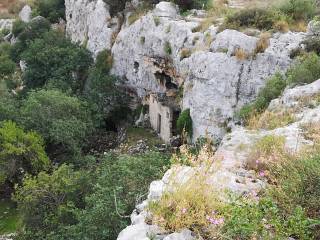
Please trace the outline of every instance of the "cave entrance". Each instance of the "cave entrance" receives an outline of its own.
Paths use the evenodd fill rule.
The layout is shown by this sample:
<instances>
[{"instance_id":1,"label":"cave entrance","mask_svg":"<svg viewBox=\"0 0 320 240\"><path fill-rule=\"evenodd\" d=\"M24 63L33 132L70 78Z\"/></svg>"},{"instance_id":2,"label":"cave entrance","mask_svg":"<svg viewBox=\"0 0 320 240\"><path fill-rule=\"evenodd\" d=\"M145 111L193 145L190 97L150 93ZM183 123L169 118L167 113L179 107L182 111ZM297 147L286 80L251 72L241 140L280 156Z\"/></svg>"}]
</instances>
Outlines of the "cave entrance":
<instances>
[{"instance_id":1,"label":"cave entrance","mask_svg":"<svg viewBox=\"0 0 320 240\"><path fill-rule=\"evenodd\" d=\"M157 127L157 133L160 134L161 134L161 114L158 114Z\"/></svg>"},{"instance_id":2,"label":"cave entrance","mask_svg":"<svg viewBox=\"0 0 320 240\"><path fill-rule=\"evenodd\" d=\"M155 73L155 75L156 78L159 82L161 86L167 90L177 90L178 88L177 84L173 83L172 78L168 75L164 73L159 72Z\"/></svg>"}]
</instances>

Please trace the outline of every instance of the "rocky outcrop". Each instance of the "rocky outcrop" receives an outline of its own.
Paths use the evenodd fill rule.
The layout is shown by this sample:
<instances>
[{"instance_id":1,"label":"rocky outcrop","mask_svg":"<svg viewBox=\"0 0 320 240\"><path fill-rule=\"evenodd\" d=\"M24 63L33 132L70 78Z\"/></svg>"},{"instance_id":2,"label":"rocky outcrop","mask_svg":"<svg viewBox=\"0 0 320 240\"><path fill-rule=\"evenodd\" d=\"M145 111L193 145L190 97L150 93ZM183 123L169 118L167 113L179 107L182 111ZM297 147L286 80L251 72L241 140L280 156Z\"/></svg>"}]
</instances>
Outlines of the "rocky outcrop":
<instances>
[{"instance_id":1,"label":"rocky outcrop","mask_svg":"<svg viewBox=\"0 0 320 240\"><path fill-rule=\"evenodd\" d=\"M119 18L111 18L108 5L102 0L65 0L66 12L66 16L67 24L66 28L67 34L74 42L78 42L86 46L95 56L101 51L105 49L111 49L115 36L119 29Z\"/></svg>"},{"instance_id":2,"label":"rocky outcrop","mask_svg":"<svg viewBox=\"0 0 320 240\"><path fill-rule=\"evenodd\" d=\"M12 19L0 19L0 30L6 29L7 30L11 30L13 25L13 22L16 20Z\"/></svg>"},{"instance_id":3,"label":"rocky outcrop","mask_svg":"<svg viewBox=\"0 0 320 240\"><path fill-rule=\"evenodd\" d=\"M226 30L217 34L217 27L213 26L204 31L200 31L202 24L206 17L206 13L195 16L181 17L176 6L169 2L161 2L151 11L131 24L127 21L121 26L121 31L117 34L119 27L118 18L111 18L106 4L101 0L66 0L67 33L72 40L86 45L89 50L96 54L103 49L112 49L113 61L112 73L124 79L127 86L135 91L142 98L151 93L164 93L171 92L183 87L184 91L182 105L183 109L190 108L191 116L193 120L193 136L194 140L207 133L219 141L234 124L233 118L235 112L245 104L254 100L260 89L264 86L267 79L277 71L285 72L292 62L289 56L291 50L299 46L306 34L289 32L284 34L277 33L271 36L269 47L262 53L255 54L258 39L233 30ZM234 55L237 49L243 50L247 56L247 59L239 59ZM126 12L126 16L131 15Z\"/></svg>"},{"instance_id":4,"label":"rocky outcrop","mask_svg":"<svg viewBox=\"0 0 320 240\"><path fill-rule=\"evenodd\" d=\"M24 22L28 23L31 19L32 10L30 6L29 5L25 5L22 9L19 14L19 18Z\"/></svg>"},{"instance_id":5,"label":"rocky outcrop","mask_svg":"<svg viewBox=\"0 0 320 240\"><path fill-rule=\"evenodd\" d=\"M121 30L112 49L114 60L113 73L127 80L126 84L136 90L141 98L151 92L164 93L168 91L162 82L172 82L178 87L184 85L183 109L190 108L194 129L194 140L208 133L218 140L224 136L228 127L232 126L234 113L243 105L255 99L258 92L264 86L267 79L277 71L284 72L291 65L290 51L298 46L306 35L302 33L275 34L270 40L270 46L262 53L255 55L255 50L259 39L233 30L226 30L217 34L217 28L212 26L205 32L197 32L199 21L185 21L178 13L175 5L167 2L160 2L155 9L129 26ZM250 57L240 61L235 55L236 49L242 49ZM173 74L169 74L163 68L171 68ZM167 64L161 66L160 59Z\"/></svg>"},{"instance_id":6,"label":"rocky outcrop","mask_svg":"<svg viewBox=\"0 0 320 240\"><path fill-rule=\"evenodd\" d=\"M290 153L296 153L314 144L310 139L305 139L303 126L307 124L320 123L320 104L317 100L320 95L320 80L311 84L303 86L299 86L292 89L287 89L281 97L275 100L270 105L268 111L290 110L294 112L296 121L286 126L271 130L265 130L261 129L253 130L249 130L242 127L238 127L231 133L225 136L215 154L212 166L215 170L210 173L206 173L207 182L220 193L223 199L223 193L227 190L240 195L244 194L257 193L267 186L267 182L263 175L259 174L253 170L248 170L247 165L251 159L250 155L256 142L266 136L279 136L284 139L286 151ZM138 206L131 216L132 220L132 225L122 231L117 240L135 239L141 240L146 238L135 238L134 232L141 230L145 236L147 232L155 237L154 239L166 239L170 236L177 237L172 239L180 239L178 233L171 234L164 237L164 231L152 225L153 232L150 232L151 226L147 228L146 220L151 218L146 210L146 207L150 201L155 201L159 200L165 191L174 191L174 186L185 183L197 173L199 173L197 167L174 165L171 169L166 172L162 180L152 182L150 185L148 199ZM192 237L191 232L188 236ZM181 239L190 239L187 237Z\"/></svg>"}]
</instances>

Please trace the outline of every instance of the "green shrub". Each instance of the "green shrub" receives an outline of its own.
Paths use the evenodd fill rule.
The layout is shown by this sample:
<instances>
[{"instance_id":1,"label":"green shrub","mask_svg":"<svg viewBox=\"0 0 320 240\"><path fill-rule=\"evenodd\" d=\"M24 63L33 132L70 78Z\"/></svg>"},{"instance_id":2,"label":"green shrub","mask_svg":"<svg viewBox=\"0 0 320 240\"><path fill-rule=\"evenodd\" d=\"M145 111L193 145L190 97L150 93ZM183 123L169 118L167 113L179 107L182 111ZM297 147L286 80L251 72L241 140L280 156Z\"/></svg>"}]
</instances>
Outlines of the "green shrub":
<instances>
[{"instance_id":1,"label":"green shrub","mask_svg":"<svg viewBox=\"0 0 320 240\"><path fill-rule=\"evenodd\" d=\"M99 52L96 59L95 66L98 70L107 75L112 67L113 61L112 57L111 52L110 50L104 50L100 52Z\"/></svg>"},{"instance_id":2,"label":"green shrub","mask_svg":"<svg viewBox=\"0 0 320 240\"><path fill-rule=\"evenodd\" d=\"M318 56L314 53L312 53L300 58L298 63L294 65L291 69L288 70L287 75L287 80L288 84L312 83L320 78L320 57Z\"/></svg>"},{"instance_id":3,"label":"green shrub","mask_svg":"<svg viewBox=\"0 0 320 240\"><path fill-rule=\"evenodd\" d=\"M17 37L17 36L24 31L27 25L27 23L26 23L21 20L16 20L13 24L12 31L13 35Z\"/></svg>"},{"instance_id":4,"label":"green shrub","mask_svg":"<svg viewBox=\"0 0 320 240\"><path fill-rule=\"evenodd\" d=\"M173 2L179 6L182 11L184 11L192 9L202 9L208 7L210 1L206 0L173 0Z\"/></svg>"},{"instance_id":5,"label":"green shrub","mask_svg":"<svg viewBox=\"0 0 320 240\"><path fill-rule=\"evenodd\" d=\"M308 40L303 41L303 43L305 47L305 51L310 52L314 52L318 55L320 55L320 38L318 37L311 37L307 39Z\"/></svg>"},{"instance_id":6,"label":"green shrub","mask_svg":"<svg viewBox=\"0 0 320 240\"><path fill-rule=\"evenodd\" d=\"M10 121L5 121L0 123L0 186L3 186L3 184L7 184L12 187L17 183L19 183L23 177L24 173L36 174L43 170L48 168L50 163L44 149L44 141L39 135L34 132L26 132L21 128L17 126L14 122Z\"/></svg>"},{"instance_id":7,"label":"green shrub","mask_svg":"<svg viewBox=\"0 0 320 240\"><path fill-rule=\"evenodd\" d=\"M274 99L280 96L281 92L282 93L286 86L286 82L284 78L280 73L276 73L275 75L268 80L264 88L262 88L257 97L257 98L252 104L246 105L240 109L239 114L240 118L246 122L248 122L249 118L253 115L259 113L260 113L267 108L270 102Z\"/></svg>"},{"instance_id":8,"label":"green shrub","mask_svg":"<svg viewBox=\"0 0 320 240\"><path fill-rule=\"evenodd\" d=\"M253 8L251 9L247 9L241 10L232 14L228 16L227 17L225 24L225 28L231 28L236 29L244 27L252 27L257 28L263 30L268 30L273 28L274 22L276 20L273 12L267 9L263 9Z\"/></svg>"},{"instance_id":9,"label":"green shrub","mask_svg":"<svg viewBox=\"0 0 320 240\"><path fill-rule=\"evenodd\" d=\"M171 55L172 53L172 48L170 43L169 42L165 42L164 49L164 50L167 55Z\"/></svg>"},{"instance_id":10,"label":"green shrub","mask_svg":"<svg viewBox=\"0 0 320 240\"><path fill-rule=\"evenodd\" d=\"M88 70L93 61L89 51L73 43L62 34L54 31L44 34L42 38L39 38L30 43L23 53L22 58L26 63L28 67L24 73L23 76L24 83L26 87L25 90L44 87L60 89L64 91L72 91L76 93L81 93L84 88Z\"/></svg>"},{"instance_id":11,"label":"green shrub","mask_svg":"<svg viewBox=\"0 0 320 240\"><path fill-rule=\"evenodd\" d=\"M62 226L67 227L76 223L75 209L85 207L84 199L85 195L91 190L89 174L84 171L74 171L71 166L63 165L54 170L51 175L45 172L40 172L37 177L28 176L23 180L23 184L16 189L16 193L14 195L14 200L17 202L19 210L22 215L24 225L27 232L32 232L32 235L37 235L42 232L43 236L36 239L48 239L44 236L52 231L53 231ZM32 237L28 239L35 239Z\"/></svg>"},{"instance_id":12,"label":"green shrub","mask_svg":"<svg viewBox=\"0 0 320 240\"><path fill-rule=\"evenodd\" d=\"M0 77L5 77L3 76L9 75L14 73L16 68L16 64L12 61L8 55L0 55Z\"/></svg>"},{"instance_id":13,"label":"green shrub","mask_svg":"<svg viewBox=\"0 0 320 240\"><path fill-rule=\"evenodd\" d=\"M64 0L36 0L34 3L34 10L37 14L46 18L50 21L50 22L55 23L59 21L59 19L65 19L65 5Z\"/></svg>"},{"instance_id":14,"label":"green shrub","mask_svg":"<svg viewBox=\"0 0 320 240\"><path fill-rule=\"evenodd\" d=\"M47 144L47 151L52 160L73 162L79 164L80 159L79 158L80 151L84 144L87 134L91 133L93 125L88 108L85 102L82 101L75 97L71 97L61 92L54 90L41 90L36 92L34 91L30 92L27 97L22 103L19 120L27 129L35 130L43 136Z\"/></svg>"},{"instance_id":15,"label":"green shrub","mask_svg":"<svg viewBox=\"0 0 320 240\"><path fill-rule=\"evenodd\" d=\"M280 6L280 11L281 11L286 15L295 20L303 20L307 21L311 19L312 19L316 12L316 1L314 0L286 0L282 6Z\"/></svg>"},{"instance_id":16,"label":"green shrub","mask_svg":"<svg viewBox=\"0 0 320 240\"><path fill-rule=\"evenodd\" d=\"M267 239L286 239L293 236L297 237L299 239L313 239L312 235L311 226L316 222L309 219L305 214L302 207L297 206L290 215L284 215L281 209L274 203L273 199L267 197L261 199L257 202L241 199L230 204L223 210L225 218L225 223L221 232L230 239L252 239L256 238Z\"/></svg>"},{"instance_id":17,"label":"green shrub","mask_svg":"<svg viewBox=\"0 0 320 240\"><path fill-rule=\"evenodd\" d=\"M177 121L177 129L180 134L182 134L184 130L187 134L188 134L188 136L192 137L193 133L193 128L192 119L190 115L190 109L185 109L180 115Z\"/></svg>"}]
</instances>

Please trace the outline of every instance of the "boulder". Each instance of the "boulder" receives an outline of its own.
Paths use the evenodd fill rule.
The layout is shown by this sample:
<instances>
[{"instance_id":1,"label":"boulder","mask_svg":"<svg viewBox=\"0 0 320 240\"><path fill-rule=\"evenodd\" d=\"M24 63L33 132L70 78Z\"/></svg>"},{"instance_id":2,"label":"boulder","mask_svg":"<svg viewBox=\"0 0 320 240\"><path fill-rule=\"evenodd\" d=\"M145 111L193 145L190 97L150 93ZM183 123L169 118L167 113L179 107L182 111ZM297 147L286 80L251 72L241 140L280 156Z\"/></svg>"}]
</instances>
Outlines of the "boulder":
<instances>
[{"instance_id":1,"label":"boulder","mask_svg":"<svg viewBox=\"0 0 320 240\"><path fill-rule=\"evenodd\" d=\"M19 13L19 18L24 22L28 23L31 19L32 10L30 6L29 5L25 5Z\"/></svg>"},{"instance_id":2,"label":"boulder","mask_svg":"<svg viewBox=\"0 0 320 240\"><path fill-rule=\"evenodd\" d=\"M248 55L253 54L256 48L257 42L258 42L258 38L249 36L235 30L229 30L227 29L217 35L215 40L211 45L211 50L214 52L221 52L221 51L225 52L230 56L234 55L236 49L241 49L245 51Z\"/></svg>"},{"instance_id":3,"label":"boulder","mask_svg":"<svg viewBox=\"0 0 320 240\"><path fill-rule=\"evenodd\" d=\"M0 30L5 30L3 29L8 30L10 30L11 31L13 24L15 20L13 19L0 19Z\"/></svg>"},{"instance_id":4,"label":"boulder","mask_svg":"<svg viewBox=\"0 0 320 240\"><path fill-rule=\"evenodd\" d=\"M189 230L185 229L180 232L178 233L173 233L165 237L163 240L195 240L196 238L192 236L192 232Z\"/></svg>"},{"instance_id":5,"label":"boulder","mask_svg":"<svg viewBox=\"0 0 320 240\"><path fill-rule=\"evenodd\" d=\"M320 36L320 21L316 20L312 20L314 21L310 21L307 27L307 34L310 36Z\"/></svg>"}]
</instances>

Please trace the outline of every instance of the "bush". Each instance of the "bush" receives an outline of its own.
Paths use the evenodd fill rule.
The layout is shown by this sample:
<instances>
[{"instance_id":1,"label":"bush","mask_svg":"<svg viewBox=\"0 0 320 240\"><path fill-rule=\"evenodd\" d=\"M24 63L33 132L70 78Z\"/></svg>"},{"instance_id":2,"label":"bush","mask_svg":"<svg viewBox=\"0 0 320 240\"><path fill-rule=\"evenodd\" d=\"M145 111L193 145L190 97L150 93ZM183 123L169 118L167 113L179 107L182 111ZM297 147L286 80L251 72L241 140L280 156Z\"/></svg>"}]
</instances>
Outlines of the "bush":
<instances>
[{"instance_id":1,"label":"bush","mask_svg":"<svg viewBox=\"0 0 320 240\"><path fill-rule=\"evenodd\" d=\"M83 146L87 134L91 133L93 126L86 103L75 97L71 97L61 92L54 90L41 90L36 92L30 92L27 97L22 103L19 120L26 128L34 130L40 133L44 138L47 144L47 151L52 160L74 162L80 164L78 159L81 147Z\"/></svg>"},{"instance_id":2,"label":"bush","mask_svg":"<svg viewBox=\"0 0 320 240\"><path fill-rule=\"evenodd\" d=\"M257 238L266 239L286 239L293 236L297 237L299 239L313 239L312 234L311 227L316 221L309 219L302 208L298 206L288 215L284 215L281 208L269 197L264 197L257 202L243 198L233 202L224 208L225 222L221 231L223 236L228 236L228 239L253 239Z\"/></svg>"},{"instance_id":3,"label":"bush","mask_svg":"<svg viewBox=\"0 0 320 240\"><path fill-rule=\"evenodd\" d=\"M173 2L179 6L182 11L184 11L192 9L201 9L205 8L209 6L209 1L207 0L173 0Z\"/></svg>"},{"instance_id":4,"label":"bush","mask_svg":"<svg viewBox=\"0 0 320 240\"><path fill-rule=\"evenodd\" d=\"M74 171L71 166L62 165L50 174L43 172L39 173L36 177L27 176L24 180L22 186L17 188L13 198L17 202L19 210L22 215L27 234L29 232L31 236L37 234L43 234L42 238L40 237L36 239L48 239L44 236L62 226L67 227L76 223L75 209L80 209L85 207L84 199L85 195L91 190L90 179L88 174L83 171ZM33 237L28 239L35 239Z\"/></svg>"},{"instance_id":5,"label":"bush","mask_svg":"<svg viewBox=\"0 0 320 240\"><path fill-rule=\"evenodd\" d=\"M310 52L314 52L318 55L320 55L320 38L318 37L309 37L307 40L303 41L303 43L305 47L305 51Z\"/></svg>"},{"instance_id":6,"label":"bush","mask_svg":"<svg viewBox=\"0 0 320 240\"><path fill-rule=\"evenodd\" d=\"M251 117L264 111L272 100L276 98L282 93L286 86L286 82L283 77L280 73L278 73L268 80L265 86L259 93L256 100L251 104L247 105L246 105L240 109L239 114L240 118L246 123L248 123Z\"/></svg>"},{"instance_id":7,"label":"bush","mask_svg":"<svg viewBox=\"0 0 320 240\"><path fill-rule=\"evenodd\" d=\"M299 61L295 66L288 70L287 75L288 76L287 80L288 84L293 84L291 85L306 83L311 83L319 79L320 77L320 57L318 56L314 53L313 53L311 54L310 54L300 58Z\"/></svg>"},{"instance_id":8,"label":"bush","mask_svg":"<svg viewBox=\"0 0 320 240\"><path fill-rule=\"evenodd\" d=\"M76 93L80 93L83 91L88 69L92 63L93 60L89 51L73 43L62 34L57 32L50 32L45 34L42 38L37 39L30 43L27 48L22 54L22 58L26 63L28 67L24 73L23 78L26 90L43 87L60 89L64 91L72 91Z\"/></svg>"},{"instance_id":9,"label":"bush","mask_svg":"<svg viewBox=\"0 0 320 240\"><path fill-rule=\"evenodd\" d=\"M12 30L13 35L17 37L17 36L24 31L27 25L28 24L21 20L17 20L13 23Z\"/></svg>"},{"instance_id":10,"label":"bush","mask_svg":"<svg viewBox=\"0 0 320 240\"><path fill-rule=\"evenodd\" d=\"M17 126L14 122L9 121L5 121L0 123L0 166L1 164L0 173L0 186L6 184L13 188L14 184L19 183L22 179L25 173L33 174L34 175L43 170L49 168L49 160L44 150L44 142L42 138L37 134L33 132L26 132L21 128Z\"/></svg>"},{"instance_id":11,"label":"bush","mask_svg":"<svg viewBox=\"0 0 320 240\"><path fill-rule=\"evenodd\" d=\"M286 15L295 20L302 20L307 21L313 18L316 12L316 1L314 0L286 0L282 6L280 6L280 11L281 11Z\"/></svg>"},{"instance_id":12,"label":"bush","mask_svg":"<svg viewBox=\"0 0 320 240\"><path fill-rule=\"evenodd\" d=\"M55 23L59 21L59 19L65 19L65 5L64 0L36 0L34 4L35 10L35 12L39 15L44 17L48 19L50 22Z\"/></svg>"},{"instance_id":13,"label":"bush","mask_svg":"<svg viewBox=\"0 0 320 240\"><path fill-rule=\"evenodd\" d=\"M177 129L180 134L183 134L184 130L188 135L188 136L192 137L193 133L193 128L192 119L190 115L190 109L185 109L180 115L177 121Z\"/></svg>"},{"instance_id":14,"label":"bush","mask_svg":"<svg viewBox=\"0 0 320 240\"><path fill-rule=\"evenodd\" d=\"M12 61L8 55L0 55L0 77L5 77L3 76L9 75L14 73L16 68L16 64Z\"/></svg>"},{"instance_id":15,"label":"bush","mask_svg":"<svg viewBox=\"0 0 320 240\"><path fill-rule=\"evenodd\" d=\"M266 9L260 9L255 8L251 9L245 9L234 13L234 14L227 16L227 18L225 24L225 28L229 28L236 29L244 27L250 27L257 28L263 30L268 30L273 28L274 22L276 20L274 14L270 10Z\"/></svg>"}]
</instances>

